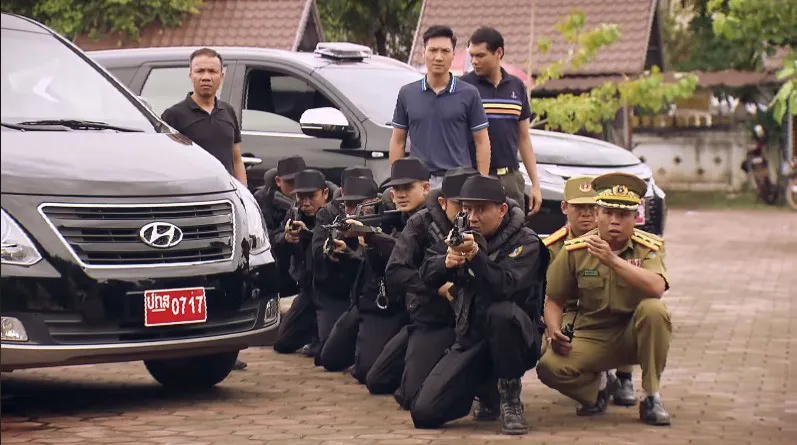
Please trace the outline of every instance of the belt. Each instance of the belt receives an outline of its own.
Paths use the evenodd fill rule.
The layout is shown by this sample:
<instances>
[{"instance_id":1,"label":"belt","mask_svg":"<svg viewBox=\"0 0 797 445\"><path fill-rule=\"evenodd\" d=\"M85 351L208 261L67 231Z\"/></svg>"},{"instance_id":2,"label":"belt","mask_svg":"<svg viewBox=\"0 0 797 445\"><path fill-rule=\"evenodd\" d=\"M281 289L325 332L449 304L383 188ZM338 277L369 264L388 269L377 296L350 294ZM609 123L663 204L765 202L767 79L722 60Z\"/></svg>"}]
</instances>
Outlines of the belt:
<instances>
[{"instance_id":1,"label":"belt","mask_svg":"<svg viewBox=\"0 0 797 445\"><path fill-rule=\"evenodd\" d=\"M440 169L438 170L434 170L430 172L430 176L444 177L447 171L448 170Z\"/></svg>"},{"instance_id":2,"label":"belt","mask_svg":"<svg viewBox=\"0 0 797 445\"><path fill-rule=\"evenodd\" d=\"M504 167L500 168L492 169L491 170L492 173L498 176L503 176L512 173L513 173L518 170L517 169L512 167Z\"/></svg>"}]
</instances>

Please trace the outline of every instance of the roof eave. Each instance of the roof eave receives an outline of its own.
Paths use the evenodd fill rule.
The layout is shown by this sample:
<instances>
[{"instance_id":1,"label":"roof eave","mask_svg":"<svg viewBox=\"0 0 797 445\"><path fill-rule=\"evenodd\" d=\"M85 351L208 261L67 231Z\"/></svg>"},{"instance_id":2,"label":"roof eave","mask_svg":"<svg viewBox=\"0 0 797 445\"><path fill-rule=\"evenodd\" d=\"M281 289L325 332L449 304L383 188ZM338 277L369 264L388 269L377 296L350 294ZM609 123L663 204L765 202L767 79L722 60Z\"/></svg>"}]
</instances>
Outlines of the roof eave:
<instances>
[{"instance_id":1,"label":"roof eave","mask_svg":"<svg viewBox=\"0 0 797 445\"><path fill-rule=\"evenodd\" d=\"M407 63L411 65L412 64L412 60L416 50L418 39L420 33L421 25L422 20L424 16L424 12L426 4L426 0L423 0L422 3L417 22L411 49L408 58Z\"/></svg>"}]
</instances>

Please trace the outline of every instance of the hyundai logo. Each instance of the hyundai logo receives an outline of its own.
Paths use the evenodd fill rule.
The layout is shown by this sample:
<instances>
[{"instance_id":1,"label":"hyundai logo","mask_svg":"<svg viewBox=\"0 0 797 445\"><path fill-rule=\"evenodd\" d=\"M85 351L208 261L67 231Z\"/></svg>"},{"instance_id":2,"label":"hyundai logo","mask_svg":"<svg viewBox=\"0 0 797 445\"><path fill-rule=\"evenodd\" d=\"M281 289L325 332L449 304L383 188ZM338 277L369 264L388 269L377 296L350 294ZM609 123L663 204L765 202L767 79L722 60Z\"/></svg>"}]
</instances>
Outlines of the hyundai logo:
<instances>
[{"instance_id":1,"label":"hyundai logo","mask_svg":"<svg viewBox=\"0 0 797 445\"><path fill-rule=\"evenodd\" d=\"M180 228L173 224L165 222L155 222L147 224L140 229L139 236L144 243L150 246L158 248L168 248L173 247L180 243L183 238L183 233Z\"/></svg>"}]
</instances>

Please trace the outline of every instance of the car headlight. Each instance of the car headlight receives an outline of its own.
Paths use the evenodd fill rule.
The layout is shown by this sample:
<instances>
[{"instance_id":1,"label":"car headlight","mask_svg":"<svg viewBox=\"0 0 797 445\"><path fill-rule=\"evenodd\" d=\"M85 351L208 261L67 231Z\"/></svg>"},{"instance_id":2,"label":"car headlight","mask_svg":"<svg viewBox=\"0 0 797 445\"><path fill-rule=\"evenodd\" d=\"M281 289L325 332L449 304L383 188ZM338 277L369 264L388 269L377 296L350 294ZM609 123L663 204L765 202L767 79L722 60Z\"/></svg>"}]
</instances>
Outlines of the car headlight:
<instances>
[{"instance_id":1,"label":"car headlight","mask_svg":"<svg viewBox=\"0 0 797 445\"><path fill-rule=\"evenodd\" d=\"M244 209L246 217L247 227L250 245L251 246L250 255L258 255L271 249L266 225L262 216L262 212L256 200L250 191L244 186L236 180L236 187L244 205Z\"/></svg>"},{"instance_id":2,"label":"car headlight","mask_svg":"<svg viewBox=\"0 0 797 445\"><path fill-rule=\"evenodd\" d=\"M20 226L9 216L5 210L0 210L0 214L1 226L0 230L1 238L0 247L2 264L28 266L33 265L43 259L31 240Z\"/></svg>"}]
</instances>

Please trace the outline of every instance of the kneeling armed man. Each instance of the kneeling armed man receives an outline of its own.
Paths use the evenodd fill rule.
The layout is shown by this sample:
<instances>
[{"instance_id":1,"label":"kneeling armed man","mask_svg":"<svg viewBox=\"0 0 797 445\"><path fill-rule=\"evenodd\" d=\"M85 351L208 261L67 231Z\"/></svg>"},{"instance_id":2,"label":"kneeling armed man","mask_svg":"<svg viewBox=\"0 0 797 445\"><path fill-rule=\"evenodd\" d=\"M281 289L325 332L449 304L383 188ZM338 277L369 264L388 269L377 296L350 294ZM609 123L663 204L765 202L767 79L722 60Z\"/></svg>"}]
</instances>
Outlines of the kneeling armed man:
<instances>
[{"instance_id":1,"label":"kneeling armed man","mask_svg":"<svg viewBox=\"0 0 797 445\"><path fill-rule=\"evenodd\" d=\"M606 371L624 365L640 364L642 369L642 385L647 395L639 404L640 420L652 425L669 425L670 417L661 402L658 391L669 348L671 332L670 316L661 299L668 286L664 257L663 240L634 228L636 211L646 187L645 183L635 176L622 173L610 173L595 178L591 183L597 194L598 228L581 237L565 242L565 247L549 267L547 281L548 300L545 307L545 323L548 328L550 346L536 367L541 382L580 402L577 415L593 415L605 412L612 389ZM561 324L563 308L569 298L579 298L573 332L563 332Z\"/></svg>"},{"instance_id":2,"label":"kneeling armed man","mask_svg":"<svg viewBox=\"0 0 797 445\"><path fill-rule=\"evenodd\" d=\"M449 247L445 255L427 255L419 270L428 287L436 289L447 283L454 309L456 341L425 380L410 412L417 428L433 428L469 414L475 396L480 396L497 380L504 434L525 434L528 429L520 399L521 377L537 363L540 347L540 334L536 325L544 292L544 279L548 256L539 238L531 229L524 227L526 213L513 201L507 203L505 191L499 180L493 177L474 176L467 179L462 188L460 198L471 229L474 233L466 233L461 244L449 237Z\"/></svg>"}]
</instances>

